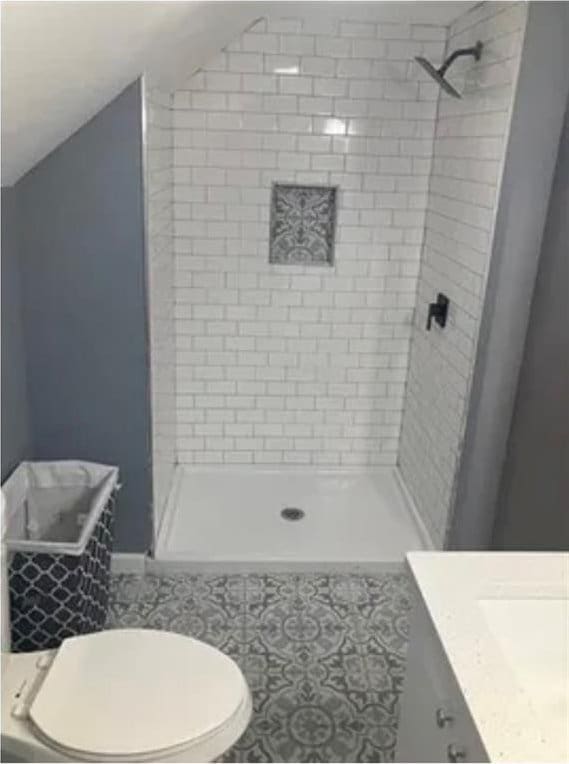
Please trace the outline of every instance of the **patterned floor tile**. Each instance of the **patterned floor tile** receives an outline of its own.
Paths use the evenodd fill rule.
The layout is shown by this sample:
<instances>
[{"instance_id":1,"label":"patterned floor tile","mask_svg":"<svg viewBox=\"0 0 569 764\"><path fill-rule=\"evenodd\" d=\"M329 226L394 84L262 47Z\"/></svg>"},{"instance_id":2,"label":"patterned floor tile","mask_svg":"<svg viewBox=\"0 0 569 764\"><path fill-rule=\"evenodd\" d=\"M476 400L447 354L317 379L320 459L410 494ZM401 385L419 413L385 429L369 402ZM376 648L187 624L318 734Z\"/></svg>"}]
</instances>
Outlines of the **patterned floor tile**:
<instances>
[{"instance_id":1,"label":"patterned floor tile","mask_svg":"<svg viewBox=\"0 0 569 764\"><path fill-rule=\"evenodd\" d=\"M163 577L122 575L114 576L108 627L131 626L171 630L201 639L225 651L239 663L252 690L254 710L251 724L241 739L222 759L227 762L344 762L391 761L393 757L408 634L408 618L412 603L408 578L399 574L370 575L288 575L183 575Z\"/></svg>"}]
</instances>

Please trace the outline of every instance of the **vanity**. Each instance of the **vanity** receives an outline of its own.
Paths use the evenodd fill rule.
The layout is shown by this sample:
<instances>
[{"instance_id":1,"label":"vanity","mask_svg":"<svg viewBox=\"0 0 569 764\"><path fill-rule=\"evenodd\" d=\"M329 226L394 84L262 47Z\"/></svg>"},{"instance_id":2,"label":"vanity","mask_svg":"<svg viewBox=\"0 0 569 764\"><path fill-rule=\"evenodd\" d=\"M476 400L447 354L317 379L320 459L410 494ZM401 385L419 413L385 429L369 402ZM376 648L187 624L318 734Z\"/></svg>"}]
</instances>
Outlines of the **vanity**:
<instances>
[{"instance_id":1,"label":"vanity","mask_svg":"<svg viewBox=\"0 0 569 764\"><path fill-rule=\"evenodd\" d=\"M402 696L396 762L462 762L501 761L561 762L569 759L569 554L529 553L416 552L408 554L407 561L416 589L417 603L411 627L406 676Z\"/></svg>"}]
</instances>

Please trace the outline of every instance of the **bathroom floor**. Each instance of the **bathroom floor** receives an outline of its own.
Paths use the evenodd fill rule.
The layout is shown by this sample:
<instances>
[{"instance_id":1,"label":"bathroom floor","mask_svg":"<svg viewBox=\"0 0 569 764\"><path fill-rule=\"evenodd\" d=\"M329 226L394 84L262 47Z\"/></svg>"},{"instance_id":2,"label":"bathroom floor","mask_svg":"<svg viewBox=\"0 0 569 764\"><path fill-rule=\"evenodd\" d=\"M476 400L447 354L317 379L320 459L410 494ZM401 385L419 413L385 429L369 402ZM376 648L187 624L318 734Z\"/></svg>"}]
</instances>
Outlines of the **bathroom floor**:
<instances>
[{"instance_id":1,"label":"bathroom floor","mask_svg":"<svg viewBox=\"0 0 569 764\"><path fill-rule=\"evenodd\" d=\"M334 563L401 563L407 551L424 549L424 540L406 500L394 468L378 468L372 472L326 472L291 470L254 470L224 469L222 475L219 471L192 469L178 466L170 500L158 539L156 557L159 561L189 563L219 562ZM288 522L280 516L285 507L299 508L306 514L300 522Z\"/></svg>"},{"instance_id":2,"label":"bathroom floor","mask_svg":"<svg viewBox=\"0 0 569 764\"><path fill-rule=\"evenodd\" d=\"M108 627L143 627L167 629L196 637L217 646L239 662L253 692L254 712L250 726L238 743L223 758L229 762L356 762L389 761L393 759L408 632L408 617L412 602L409 581L403 573L375 575L198 575L154 576L114 575Z\"/></svg>"}]
</instances>

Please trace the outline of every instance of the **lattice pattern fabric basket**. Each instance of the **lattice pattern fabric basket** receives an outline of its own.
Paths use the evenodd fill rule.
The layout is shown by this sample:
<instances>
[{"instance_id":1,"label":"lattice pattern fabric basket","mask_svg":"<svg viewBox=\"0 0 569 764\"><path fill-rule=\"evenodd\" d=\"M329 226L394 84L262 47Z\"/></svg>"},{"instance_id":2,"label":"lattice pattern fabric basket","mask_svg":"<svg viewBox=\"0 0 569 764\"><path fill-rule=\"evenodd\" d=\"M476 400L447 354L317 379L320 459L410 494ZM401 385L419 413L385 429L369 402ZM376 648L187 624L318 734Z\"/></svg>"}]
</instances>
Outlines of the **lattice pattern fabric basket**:
<instances>
[{"instance_id":1,"label":"lattice pattern fabric basket","mask_svg":"<svg viewBox=\"0 0 569 764\"><path fill-rule=\"evenodd\" d=\"M58 647L65 638L102 629L107 618L114 513L118 473L117 468L78 462L56 462L51 463L25 463L19 467L3 487L8 509L8 528L6 544L9 555L8 567L12 650L18 652Z\"/></svg>"}]
</instances>

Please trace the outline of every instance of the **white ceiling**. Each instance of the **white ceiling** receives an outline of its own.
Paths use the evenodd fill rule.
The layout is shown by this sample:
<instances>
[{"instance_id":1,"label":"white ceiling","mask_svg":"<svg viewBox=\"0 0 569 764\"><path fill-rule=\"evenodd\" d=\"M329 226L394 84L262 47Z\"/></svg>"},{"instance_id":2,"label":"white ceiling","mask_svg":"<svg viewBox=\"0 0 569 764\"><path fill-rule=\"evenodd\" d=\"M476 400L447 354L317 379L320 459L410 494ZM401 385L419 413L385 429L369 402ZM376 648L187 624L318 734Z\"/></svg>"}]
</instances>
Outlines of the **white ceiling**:
<instances>
[{"instance_id":1,"label":"white ceiling","mask_svg":"<svg viewBox=\"0 0 569 764\"><path fill-rule=\"evenodd\" d=\"M407 23L441 25L447 25L478 3L465 0L344 0L291 0L268 0L270 16L321 16L354 20L371 20L398 23Z\"/></svg>"},{"instance_id":2,"label":"white ceiling","mask_svg":"<svg viewBox=\"0 0 569 764\"><path fill-rule=\"evenodd\" d=\"M256 2L191 1L182 0L89 2L70 0L65 2L4 0L1 6L2 185L11 185L82 125L142 73L149 73L169 87L184 79L260 16L330 16L445 25L475 4L471 2L321 2L268 0Z\"/></svg>"}]
</instances>

